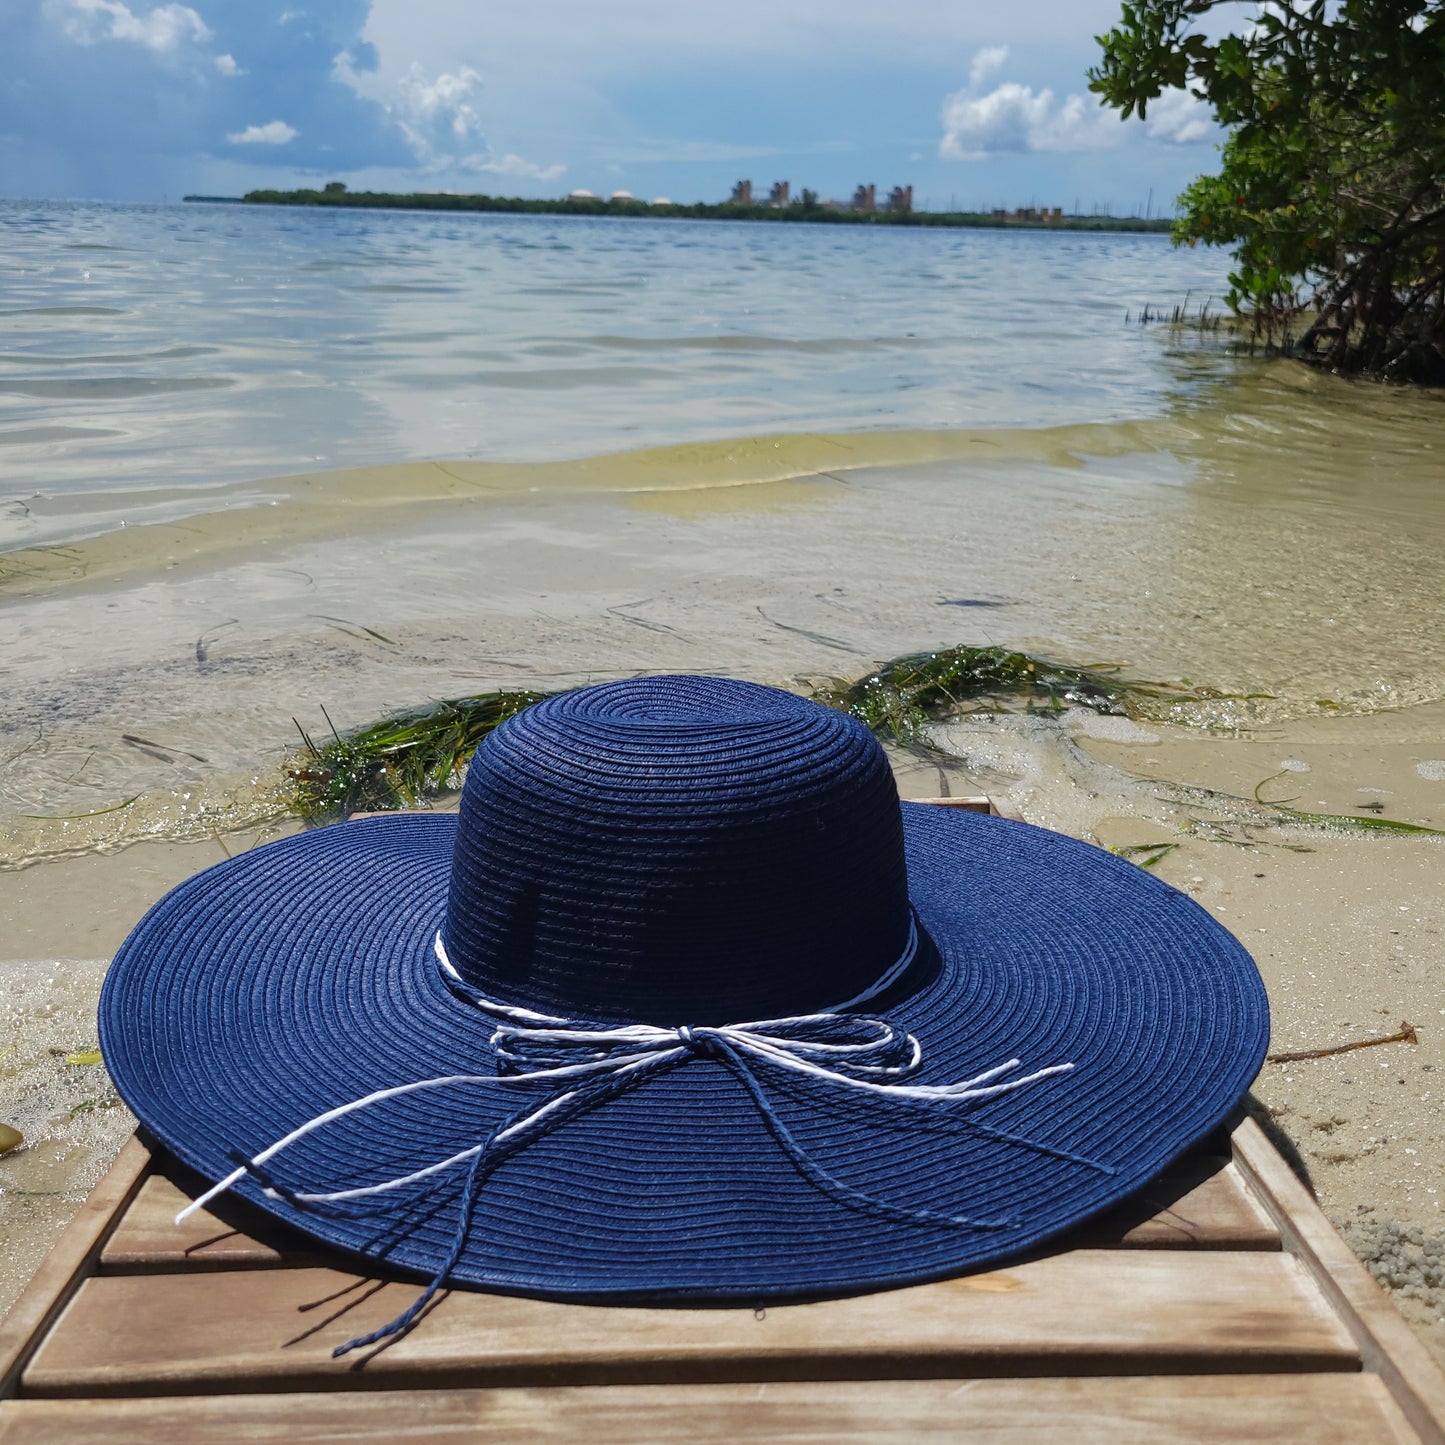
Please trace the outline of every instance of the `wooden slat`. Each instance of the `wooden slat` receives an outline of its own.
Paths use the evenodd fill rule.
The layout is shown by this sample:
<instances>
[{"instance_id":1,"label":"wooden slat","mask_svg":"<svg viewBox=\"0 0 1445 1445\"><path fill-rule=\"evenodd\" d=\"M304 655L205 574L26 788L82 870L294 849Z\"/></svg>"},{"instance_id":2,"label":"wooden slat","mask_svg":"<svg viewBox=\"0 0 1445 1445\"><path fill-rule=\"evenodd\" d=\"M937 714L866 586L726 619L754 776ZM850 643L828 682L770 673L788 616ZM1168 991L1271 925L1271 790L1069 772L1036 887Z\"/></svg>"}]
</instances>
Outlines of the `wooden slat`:
<instances>
[{"instance_id":1,"label":"wooden slat","mask_svg":"<svg viewBox=\"0 0 1445 1445\"><path fill-rule=\"evenodd\" d=\"M223 1206L222 1216L201 1210L178 1226L174 1218L191 1196L170 1179L156 1173L148 1178L112 1234L101 1255L100 1266L105 1274L311 1265L328 1263L325 1250L242 1204ZM1094 1247L1253 1249L1279 1249L1279 1232L1247 1190L1236 1168L1222 1159L1194 1158L1182 1161L1134 1199L1088 1225L1059 1247L1084 1244Z\"/></svg>"},{"instance_id":2,"label":"wooden slat","mask_svg":"<svg viewBox=\"0 0 1445 1445\"><path fill-rule=\"evenodd\" d=\"M1351 1339L1294 1259L1270 1252L1078 1250L926 1286L769 1310L589 1307L458 1290L441 1301L412 1334L365 1362L331 1360L330 1349L391 1319L416 1297L416 1284L371 1282L337 1270L295 1269L196 1274L100 1276L86 1281L23 1375L22 1392L31 1395L115 1395L431 1385L508 1385L1065 1374L1358 1369L1359 1357Z\"/></svg>"},{"instance_id":3,"label":"wooden slat","mask_svg":"<svg viewBox=\"0 0 1445 1445\"><path fill-rule=\"evenodd\" d=\"M586 1439L590 1445L631 1445L635 1442L877 1442L894 1445L935 1438L1013 1445L1066 1438L1070 1445L1357 1445L1406 1445L1417 1440L1377 1377L1336 1375L1058 1378L1007 1380L862 1382L381 1392L90 1401L19 1401L0 1406L0 1445L233 1445L294 1445L305 1442L467 1441L488 1445L549 1445Z\"/></svg>"},{"instance_id":4,"label":"wooden slat","mask_svg":"<svg viewBox=\"0 0 1445 1445\"><path fill-rule=\"evenodd\" d=\"M132 1135L93 1190L0 1325L0 1400L14 1393L22 1369L31 1352L84 1277L125 1206L140 1187L143 1176L151 1164L150 1152Z\"/></svg>"},{"instance_id":5,"label":"wooden slat","mask_svg":"<svg viewBox=\"0 0 1445 1445\"><path fill-rule=\"evenodd\" d=\"M164 1175L151 1174L109 1238L99 1260L103 1273L250 1268L324 1264L334 1257L320 1245L242 1203L223 1204L220 1213L202 1209L177 1226L175 1218L193 1196Z\"/></svg>"},{"instance_id":6,"label":"wooden slat","mask_svg":"<svg viewBox=\"0 0 1445 1445\"><path fill-rule=\"evenodd\" d=\"M1427 1445L1445 1445L1445 1375L1383 1291L1328 1220L1254 1119L1245 1119L1233 1135L1235 1156L1242 1172L1280 1227L1287 1248L1301 1260L1355 1339L1366 1368L1378 1372L1412 1426Z\"/></svg>"},{"instance_id":7,"label":"wooden slat","mask_svg":"<svg viewBox=\"0 0 1445 1445\"><path fill-rule=\"evenodd\" d=\"M1130 1200L1081 1227L1052 1248L1087 1247L1170 1248L1212 1250L1279 1250L1282 1244L1278 1228L1256 1200L1233 1163L1206 1156L1188 1156Z\"/></svg>"}]
</instances>

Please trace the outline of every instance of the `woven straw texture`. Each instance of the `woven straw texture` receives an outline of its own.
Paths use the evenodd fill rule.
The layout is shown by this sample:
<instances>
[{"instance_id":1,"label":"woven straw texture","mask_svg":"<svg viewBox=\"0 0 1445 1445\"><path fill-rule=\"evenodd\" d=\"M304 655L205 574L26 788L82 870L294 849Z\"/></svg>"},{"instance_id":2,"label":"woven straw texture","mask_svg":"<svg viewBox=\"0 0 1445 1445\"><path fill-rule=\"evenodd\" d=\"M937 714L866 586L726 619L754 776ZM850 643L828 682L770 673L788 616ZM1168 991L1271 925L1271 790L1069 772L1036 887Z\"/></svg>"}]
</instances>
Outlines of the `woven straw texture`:
<instances>
[{"instance_id":1,"label":"woven straw texture","mask_svg":"<svg viewBox=\"0 0 1445 1445\"><path fill-rule=\"evenodd\" d=\"M508 1158L486 1177L453 1280L580 1299L765 1301L930 1280L1022 1251L1134 1192L1231 1113L1262 1062L1268 1027L1263 988L1247 952L1194 903L1135 866L1041 828L898 802L877 742L849 719L770 689L698 679L650 679L589 690L521 714L493 736L473 764L461 816L397 816L334 826L255 849L190 880L157 904L120 951L101 1000L102 1046L117 1087L155 1138L213 1181L307 1119L377 1089L450 1073L494 1074L493 1023L443 982L431 946L440 927L460 973L495 998L575 1018L680 1023L739 1022L831 1006L882 975L901 950L911 901L923 938L917 961L893 990L861 1007L917 1035L924 1055L915 1083L952 1083L1018 1057L1025 1071L1071 1062L1073 1071L982 1103L936 1109L856 1093L761 1065L754 1073L776 1116L810 1160L857 1194L848 1201L819 1189L783 1146L746 1085L717 1058L695 1057L573 1117ZM459 1086L396 1099L317 1130L269 1165L279 1185L320 1192L379 1182L464 1150L548 1096L546 1084ZM246 1179L236 1192L318 1239L428 1275L452 1247L463 1169L390 1194L343 1205L293 1205ZM968 1217L969 1226L903 1220L899 1209Z\"/></svg>"}]
</instances>

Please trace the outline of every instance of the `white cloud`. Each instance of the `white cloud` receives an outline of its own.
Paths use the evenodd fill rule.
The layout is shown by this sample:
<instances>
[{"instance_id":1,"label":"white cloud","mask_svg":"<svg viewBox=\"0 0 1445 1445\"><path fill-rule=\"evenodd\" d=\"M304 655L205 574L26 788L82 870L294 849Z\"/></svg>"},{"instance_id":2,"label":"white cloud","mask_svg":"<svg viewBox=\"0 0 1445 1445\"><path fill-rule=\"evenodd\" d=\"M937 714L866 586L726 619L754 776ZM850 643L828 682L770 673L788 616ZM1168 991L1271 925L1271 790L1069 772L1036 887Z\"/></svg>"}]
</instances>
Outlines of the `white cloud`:
<instances>
[{"instance_id":1,"label":"white cloud","mask_svg":"<svg viewBox=\"0 0 1445 1445\"><path fill-rule=\"evenodd\" d=\"M213 63L217 71L222 75L228 77L236 77L248 73L240 67L232 55L228 54L218 54L213 59Z\"/></svg>"},{"instance_id":2,"label":"white cloud","mask_svg":"<svg viewBox=\"0 0 1445 1445\"><path fill-rule=\"evenodd\" d=\"M972 61L968 86L944 98L941 115L944 132L937 151L943 159L980 160L997 153L1077 152L1109 149L1120 144L1139 122L1122 123L1113 111L1100 106L1092 96L1072 93L1057 101L1051 88L1037 90L1009 80L982 94L982 83L1007 61L1008 47L996 46L978 50ZM1186 91L1172 89L1150 103L1143 129L1148 138L1174 145L1192 144L1213 137L1215 128L1209 108Z\"/></svg>"},{"instance_id":3,"label":"white cloud","mask_svg":"<svg viewBox=\"0 0 1445 1445\"><path fill-rule=\"evenodd\" d=\"M1052 90L1045 88L1039 91L1008 81L982 96L963 89L945 98L942 114L944 133L938 152L944 159L977 160L998 152L1075 152L1108 148L1123 139L1123 128L1113 114L1102 110L1088 97L1072 94L1056 105Z\"/></svg>"},{"instance_id":4,"label":"white cloud","mask_svg":"<svg viewBox=\"0 0 1445 1445\"><path fill-rule=\"evenodd\" d=\"M481 75L466 65L455 73L442 73L428 83L421 63L414 62L399 82L399 98L394 108L398 115L398 121L420 159L426 159L434 144L428 134L447 130L455 140L464 141L480 133L480 120L471 99L481 87Z\"/></svg>"},{"instance_id":5,"label":"white cloud","mask_svg":"<svg viewBox=\"0 0 1445 1445\"><path fill-rule=\"evenodd\" d=\"M1152 138L1176 145L1192 144L1213 138L1216 131L1211 110L1206 104L1185 90L1168 90L1148 104L1147 118L1144 123L1147 134Z\"/></svg>"},{"instance_id":6,"label":"white cloud","mask_svg":"<svg viewBox=\"0 0 1445 1445\"><path fill-rule=\"evenodd\" d=\"M1007 59L1009 52L1008 47L1000 45L981 48L975 55L970 67L969 78L969 89L977 90L988 76L1000 68Z\"/></svg>"},{"instance_id":7,"label":"white cloud","mask_svg":"<svg viewBox=\"0 0 1445 1445\"><path fill-rule=\"evenodd\" d=\"M68 38L83 44L91 44L108 39L136 43L156 53L173 52L186 39L203 42L211 38L211 32L194 8L175 3L157 7L138 15L120 0L69 0L69 10L63 23Z\"/></svg>"},{"instance_id":8,"label":"white cloud","mask_svg":"<svg viewBox=\"0 0 1445 1445\"><path fill-rule=\"evenodd\" d=\"M253 144L286 145L297 136L298 131L282 120L274 120L263 125L252 125L242 131L229 134L226 139L234 144Z\"/></svg>"},{"instance_id":9,"label":"white cloud","mask_svg":"<svg viewBox=\"0 0 1445 1445\"><path fill-rule=\"evenodd\" d=\"M509 176L524 177L545 181L553 180L564 174L567 168L565 164L559 163L543 166L512 153L498 157L489 152L461 158L457 163L458 168L467 171L492 173Z\"/></svg>"}]
</instances>

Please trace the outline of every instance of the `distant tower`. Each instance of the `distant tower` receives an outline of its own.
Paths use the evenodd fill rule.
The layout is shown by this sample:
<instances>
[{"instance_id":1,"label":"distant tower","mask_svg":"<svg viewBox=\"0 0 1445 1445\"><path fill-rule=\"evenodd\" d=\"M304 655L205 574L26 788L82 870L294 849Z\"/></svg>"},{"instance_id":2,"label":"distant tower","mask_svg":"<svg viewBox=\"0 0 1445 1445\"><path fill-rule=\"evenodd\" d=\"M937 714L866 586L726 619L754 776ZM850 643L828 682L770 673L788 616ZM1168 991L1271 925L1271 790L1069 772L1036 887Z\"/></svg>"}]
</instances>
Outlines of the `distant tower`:
<instances>
[{"instance_id":1,"label":"distant tower","mask_svg":"<svg viewBox=\"0 0 1445 1445\"><path fill-rule=\"evenodd\" d=\"M787 207L790 202L790 183L785 180L774 182L770 188L769 197L769 204L775 207Z\"/></svg>"},{"instance_id":2,"label":"distant tower","mask_svg":"<svg viewBox=\"0 0 1445 1445\"><path fill-rule=\"evenodd\" d=\"M912 185L906 186L894 186L889 193L887 204L887 209L891 212L897 214L911 214L913 207L913 190Z\"/></svg>"},{"instance_id":3,"label":"distant tower","mask_svg":"<svg viewBox=\"0 0 1445 1445\"><path fill-rule=\"evenodd\" d=\"M851 210L865 212L872 212L876 209L875 188L874 184L866 184L857 186L852 199Z\"/></svg>"},{"instance_id":4,"label":"distant tower","mask_svg":"<svg viewBox=\"0 0 1445 1445\"><path fill-rule=\"evenodd\" d=\"M752 188L750 179L737 181L732 190L730 200L732 204L752 205Z\"/></svg>"}]
</instances>

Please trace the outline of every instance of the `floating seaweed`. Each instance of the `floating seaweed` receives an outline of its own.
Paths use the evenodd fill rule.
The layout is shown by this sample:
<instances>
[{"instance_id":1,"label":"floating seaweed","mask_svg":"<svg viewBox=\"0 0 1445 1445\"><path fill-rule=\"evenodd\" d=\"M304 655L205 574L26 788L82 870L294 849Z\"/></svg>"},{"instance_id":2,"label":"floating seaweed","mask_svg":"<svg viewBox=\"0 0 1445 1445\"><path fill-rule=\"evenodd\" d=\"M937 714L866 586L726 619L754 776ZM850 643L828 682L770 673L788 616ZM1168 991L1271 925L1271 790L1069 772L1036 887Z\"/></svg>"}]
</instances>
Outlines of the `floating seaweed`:
<instances>
[{"instance_id":1,"label":"floating seaweed","mask_svg":"<svg viewBox=\"0 0 1445 1445\"><path fill-rule=\"evenodd\" d=\"M851 684L835 679L813 690L815 700L853 714L882 736L918 748L921 725L966 711L998 711L1020 702L1027 708L1061 711L1067 705L1085 706L1100 712L1126 714L1144 699L1220 697L1207 689L1123 679L1119 663L1074 667L995 647L960 646L896 659ZM332 740L318 743L297 723L305 752L287 771L296 786L293 809L308 822L319 822L354 812L412 808L457 785L476 746L499 723L549 694L525 691L487 693L441 701L431 707L402 713L343 736L332 727Z\"/></svg>"},{"instance_id":2,"label":"floating seaweed","mask_svg":"<svg viewBox=\"0 0 1445 1445\"><path fill-rule=\"evenodd\" d=\"M998 647L961 646L897 658L851 683L835 678L813 688L814 699L852 714L883 738L925 755L934 755L922 736L925 725L970 712L1003 712L1021 705L1027 711L1062 712L1066 706L1082 706L1104 714L1157 718L1175 703L1240 697L1195 684L1146 681L1123 677L1123 664L1069 665ZM292 809L307 822L320 823L357 812L415 808L459 785L475 747L500 723L551 693L517 690L476 694L401 713L343 736L331 727L332 740L318 743L297 723L305 751L286 771L295 785ZM1255 789L1255 801L1281 822L1364 831L1438 835L1442 830L1384 818L1303 812L1260 796L1267 778ZM1118 852L1151 869L1175 846L1154 844ZM1190 818L1191 825L1214 827L1214 841L1253 846L1202 819Z\"/></svg>"},{"instance_id":3,"label":"floating seaweed","mask_svg":"<svg viewBox=\"0 0 1445 1445\"><path fill-rule=\"evenodd\" d=\"M1151 870L1164 858L1181 846L1178 842L1157 842L1144 844L1118 846L1108 849L1111 853L1132 862L1147 870Z\"/></svg>"},{"instance_id":4,"label":"floating seaweed","mask_svg":"<svg viewBox=\"0 0 1445 1445\"><path fill-rule=\"evenodd\" d=\"M296 785L293 809L307 821L319 822L358 811L380 811L419 807L426 799L459 786L466 764L480 741L500 723L546 695L527 691L501 691L442 701L431 707L398 714L343 736L332 727L332 740L318 745L297 722L305 752L287 772Z\"/></svg>"}]
</instances>

